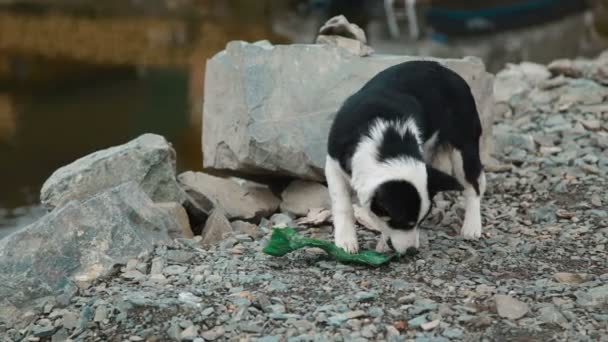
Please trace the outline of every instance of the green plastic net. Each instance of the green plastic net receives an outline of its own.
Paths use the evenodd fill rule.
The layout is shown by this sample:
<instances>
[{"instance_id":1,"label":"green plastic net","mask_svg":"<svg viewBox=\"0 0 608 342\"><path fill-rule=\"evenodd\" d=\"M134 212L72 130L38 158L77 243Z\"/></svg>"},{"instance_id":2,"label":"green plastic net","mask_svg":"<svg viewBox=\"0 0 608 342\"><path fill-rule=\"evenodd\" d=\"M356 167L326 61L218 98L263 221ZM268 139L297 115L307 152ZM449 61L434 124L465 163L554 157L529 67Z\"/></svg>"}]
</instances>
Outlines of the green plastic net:
<instances>
[{"instance_id":1,"label":"green plastic net","mask_svg":"<svg viewBox=\"0 0 608 342\"><path fill-rule=\"evenodd\" d=\"M333 243L328 241L305 237L301 235L295 230L291 228L274 228L271 239L262 252L274 256L279 257L301 248L308 247L316 247L322 249L330 256L343 263L354 263L375 266L379 266L388 262L394 258L397 254L392 254L388 255L371 250L363 250L356 254L351 254L338 247Z\"/></svg>"}]
</instances>

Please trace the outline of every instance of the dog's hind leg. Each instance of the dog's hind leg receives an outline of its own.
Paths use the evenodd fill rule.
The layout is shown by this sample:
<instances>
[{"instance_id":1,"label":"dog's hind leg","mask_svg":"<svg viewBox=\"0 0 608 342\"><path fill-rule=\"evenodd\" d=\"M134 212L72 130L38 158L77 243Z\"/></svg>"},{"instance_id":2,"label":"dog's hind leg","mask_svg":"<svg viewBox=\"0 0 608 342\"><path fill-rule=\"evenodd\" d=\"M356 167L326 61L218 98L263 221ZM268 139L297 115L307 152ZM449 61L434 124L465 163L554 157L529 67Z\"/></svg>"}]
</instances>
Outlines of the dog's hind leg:
<instances>
[{"instance_id":1,"label":"dog's hind leg","mask_svg":"<svg viewBox=\"0 0 608 342\"><path fill-rule=\"evenodd\" d=\"M465 216L461 230L461 234L467 239L476 239L480 237L482 233L481 204L481 200L485 192L486 184L486 178L480 158L478 144L465 145L461 150L455 148L452 153L452 163L454 175L464 188L465 206Z\"/></svg>"},{"instance_id":2,"label":"dog's hind leg","mask_svg":"<svg viewBox=\"0 0 608 342\"><path fill-rule=\"evenodd\" d=\"M354 212L351 200L350 186L346 177L340 167L338 162L327 155L325 169L325 174L332 206L332 212L334 228L334 236L335 244L339 247L350 253L357 253L359 248L357 238Z\"/></svg>"}]
</instances>

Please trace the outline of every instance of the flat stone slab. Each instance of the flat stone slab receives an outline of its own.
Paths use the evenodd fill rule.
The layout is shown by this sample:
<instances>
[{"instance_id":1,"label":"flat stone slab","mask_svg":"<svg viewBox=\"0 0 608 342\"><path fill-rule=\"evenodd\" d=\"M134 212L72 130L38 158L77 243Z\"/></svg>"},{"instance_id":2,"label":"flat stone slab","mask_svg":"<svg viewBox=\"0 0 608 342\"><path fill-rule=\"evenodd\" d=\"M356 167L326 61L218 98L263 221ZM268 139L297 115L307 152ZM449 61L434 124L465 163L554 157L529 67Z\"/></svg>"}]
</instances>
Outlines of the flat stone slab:
<instances>
[{"instance_id":1,"label":"flat stone slab","mask_svg":"<svg viewBox=\"0 0 608 342\"><path fill-rule=\"evenodd\" d=\"M482 144L482 160L486 163L492 150L493 94L493 75L487 72L481 59L470 57L459 59L439 59L392 55L374 55L361 57L337 46L321 44L272 45L266 41L254 43L234 41L227 44L226 48L207 61L205 83L203 129L203 146L204 166L211 169L224 169L235 170L245 174L273 174L293 176L310 180L323 180L327 137L330 125L337 110L344 100L379 72L393 65L407 61L425 59L437 61L461 75L470 85L479 111L484 132Z\"/></svg>"}]
</instances>

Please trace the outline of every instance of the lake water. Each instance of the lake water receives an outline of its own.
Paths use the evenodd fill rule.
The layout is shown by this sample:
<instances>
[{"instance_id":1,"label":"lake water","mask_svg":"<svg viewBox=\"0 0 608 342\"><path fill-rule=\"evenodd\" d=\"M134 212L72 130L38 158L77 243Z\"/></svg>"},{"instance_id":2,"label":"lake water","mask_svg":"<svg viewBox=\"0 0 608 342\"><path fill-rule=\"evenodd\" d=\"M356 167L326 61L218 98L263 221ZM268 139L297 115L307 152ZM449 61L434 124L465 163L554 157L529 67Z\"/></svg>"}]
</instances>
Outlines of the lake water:
<instances>
[{"instance_id":1,"label":"lake water","mask_svg":"<svg viewBox=\"0 0 608 342\"><path fill-rule=\"evenodd\" d=\"M44 181L58 168L97 150L124 143L144 133L157 133L167 138L177 151L178 171L202 169L201 140L202 98L205 60L224 48L226 42L237 39L247 40L268 39L275 42L286 42L272 33L265 12L259 9L265 1L244 12L233 9L251 7L251 3L237 0L196 3L196 10L156 15L113 14L105 17L58 12L41 13L28 11L0 10L0 238L42 216L45 211L38 207L39 191Z\"/></svg>"}]
</instances>

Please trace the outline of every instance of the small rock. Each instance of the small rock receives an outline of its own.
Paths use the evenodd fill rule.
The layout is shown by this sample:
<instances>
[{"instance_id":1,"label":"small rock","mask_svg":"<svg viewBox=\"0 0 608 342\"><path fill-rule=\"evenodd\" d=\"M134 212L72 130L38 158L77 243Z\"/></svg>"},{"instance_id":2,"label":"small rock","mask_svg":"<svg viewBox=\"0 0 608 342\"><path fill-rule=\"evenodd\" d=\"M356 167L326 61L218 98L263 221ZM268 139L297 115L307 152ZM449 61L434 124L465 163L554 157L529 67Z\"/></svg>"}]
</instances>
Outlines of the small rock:
<instances>
[{"instance_id":1,"label":"small rock","mask_svg":"<svg viewBox=\"0 0 608 342\"><path fill-rule=\"evenodd\" d=\"M180 335L182 341L191 341L198 336L198 327L194 325L191 325L182 331Z\"/></svg>"},{"instance_id":2,"label":"small rock","mask_svg":"<svg viewBox=\"0 0 608 342\"><path fill-rule=\"evenodd\" d=\"M549 305L551 306L544 307L539 310L539 320L543 322L543 323L565 325L568 321L563 315L554 305Z\"/></svg>"},{"instance_id":3,"label":"small rock","mask_svg":"<svg viewBox=\"0 0 608 342\"><path fill-rule=\"evenodd\" d=\"M209 246L217 243L225 239L227 235L233 232L232 226L226 217L224 212L220 207L214 209L208 219L202 232L202 240L201 244L205 246Z\"/></svg>"},{"instance_id":4,"label":"small rock","mask_svg":"<svg viewBox=\"0 0 608 342\"><path fill-rule=\"evenodd\" d=\"M186 266L176 265L171 265L167 267L166 266L163 270L163 273L169 275L178 275L184 273L187 269L187 267Z\"/></svg>"},{"instance_id":5,"label":"small rock","mask_svg":"<svg viewBox=\"0 0 608 342\"><path fill-rule=\"evenodd\" d=\"M223 327L220 326L204 332L201 335L205 340L209 341L213 341L223 336L225 332Z\"/></svg>"},{"instance_id":6,"label":"small rock","mask_svg":"<svg viewBox=\"0 0 608 342\"><path fill-rule=\"evenodd\" d=\"M369 324L371 325L367 325L362 329L361 334L363 337L370 338L370 339L376 336L377 332L377 327L373 324Z\"/></svg>"},{"instance_id":7,"label":"small rock","mask_svg":"<svg viewBox=\"0 0 608 342\"><path fill-rule=\"evenodd\" d=\"M377 294L372 292L368 292L362 291L355 294L355 299L360 302L367 301L371 300L376 298Z\"/></svg>"},{"instance_id":8,"label":"small rock","mask_svg":"<svg viewBox=\"0 0 608 342\"><path fill-rule=\"evenodd\" d=\"M189 292L180 292L178 296L178 299L182 302L190 304L197 304L201 302L202 300L201 298Z\"/></svg>"},{"instance_id":9,"label":"small rock","mask_svg":"<svg viewBox=\"0 0 608 342\"><path fill-rule=\"evenodd\" d=\"M243 332L258 334L262 332L263 330L263 326L255 324L250 324L243 323L239 324L239 329Z\"/></svg>"},{"instance_id":10,"label":"small rock","mask_svg":"<svg viewBox=\"0 0 608 342\"><path fill-rule=\"evenodd\" d=\"M137 281L141 279L145 278L145 277L142 273L137 270L131 270L122 274L121 277L125 279L133 280Z\"/></svg>"},{"instance_id":11,"label":"small rock","mask_svg":"<svg viewBox=\"0 0 608 342\"><path fill-rule=\"evenodd\" d=\"M35 325L32 329L32 334L36 337L49 337L53 335L56 329L53 325L42 326L40 325Z\"/></svg>"},{"instance_id":12,"label":"small rock","mask_svg":"<svg viewBox=\"0 0 608 342\"><path fill-rule=\"evenodd\" d=\"M365 316L365 311L361 310L357 310L355 311L351 311L344 314L347 318L348 319L353 319Z\"/></svg>"},{"instance_id":13,"label":"small rock","mask_svg":"<svg viewBox=\"0 0 608 342\"><path fill-rule=\"evenodd\" d=\"M70 330L74 329L77 327L79 319L77 315L77 314L70 312L66 312L62 317L62 324L65 329Z\"/></svg>"},{"instance_id":14,"label":"small rock","mask_svg":"<svg viewBox=\"0 0 608 342\"><path fill-rule=\"evenodd\" d=\"M67 330L68 329L62 328L64 329L59 329L52 337L51 342L63 342L68 340L70 335L69 334Z\"/></svg>"},{"instance_id":15,"label":"small rock","mask_svg":"<svg viewBox=\"0 0 608 342\"><path fill-rule=\"evenodd\" d=\"M331 210L323 208L310 208L306 216L299 219L295 221L298 225L309 225L316 226L324 224L329 222L332 216Z\"/></svg>"},{"instance_id":16,"label":"small rock","mask_svg":"<svg viewBox=\"0 0 608 342\"><path fill-rule=\"evenodd\" d=\"M527 304L507 295L496 295L494 298L497 311L500 316L507 319L516 320L525 316L529 309Z\"/></svg>"},{"instance_id":17,"label":"small rock","mask_svg":"<svg viewBox=\"0 0 608 342\"><path fill-rule=\"evenodd\" d=\"M462 338L463 334L463 332L461 329L455 328L448 328L450 329L446 329L443 333L443 336L453 339L458 339Z\"/></svg>"},{"instance_id":18,"label":"small rock","mask_svg":"<svg viewBox=\"0 0 608 342\"><path fill-rule=\"evenodd\" d=\"M297 216L306 216L311 208L331 208L331 203L328 190L324 185L315 182L296 180L289 184L286 189L282 192L282 196L283 201L280 205L281 211L291 213Z\"/></svg>"},{"instance_id":19,"label":"small rock","mask_svg":"<svg viewBox=\"0 0 608 342\"><path fill-rule=\"evenodd\" d=\"M103 322L107 317L107 309L105 305L100 305L96 308L95 313L95 315L93 320L96 322Z\"/></svg>"},{"instance_id":20,"label":"small rock","mask_svg":"<svg viewBox=\"0 0 608 342\"><path fill-rule=\"evenodd\" d=\"M601 126L600 121L598 120L581 120L582 125L587 129L592 131L596 131L600 130Z\"/></svg>"},{"instance_id":21,"label":"small rock","mask_svg":"<svg viewBox=\"0 0 608 342\"><path fill-rule=\"evenodd\" d=\"M410 327L415 328L423 326L421 325L427 323L426 315L421 315L412 319L407 322Z\"/></svg>"},{"instance_id":22,"label":"small rock","mask_svg":"<svg viewBox=\"0 0 608 342\"><path fill-rule=\"evenodd\" d=\"M559 282L569 284L580 284L585 282L590 279L590 275L586 274L582 274L562 272L557 272L559 273L554 274L554 279L558 281Z\"/></svg>"},{"instance_id":23,"label":"small rock","mask_svg":"<svg viewBox=\"0 0 608 342\"><path fill-rule=\"evenodd\" d=\"M425 331L427 331L431 330L435 328L439 325L440 321L439 319L435 320L421 324L421 328Z\"/></svg>"},{"instance_id":24,"label":"small rock","mask_svg":"<svg viewBox=\"0 0 608 342\"><path fill-rule=\"evenodd\" d=\"M410 304L414 302L416 298L416 295L413 293L408 294L408 295L398 298L398 303L403 304Z\"/></svg>"},{"instance_id":25,"label":"small rock","mask_svg":"<svg viewBox=\"0 0 608 342\"><path fill-rule=\"evenodd\" d=\"M573 218L576 214L575 212L569 211L562 209L558 210L557 209L556 215L557 217L562 218L569 219Z\"/></svg>"},{"instance_id":26,"label":"small rock","mask_svg":"<svg viewBox=\"0 0 608 342\"><path fill-rule=\"evenodd\" d=\"M240 233L242 234L246 234L254 238L258 238L258 237L262 236L263 233L259 230L257 225L248 222L242 221L237 221L239 220L230 223L234 232Z\"/></svg>"},{"instance_id":27,"label":"small rock","mask_svg":"<svg viewBox=\"0 0 608 342\"><path fill-rule=\"evenodd\" d=\"M188 215L184 207L180 203L174 202L163 202L159 203L154 203L156 207L168 213L172 217L174 218L177 224L174 229L169 232L170 238L193 238L194 236L193 231L191 227Z\"/></svg>"},{"instance_id":28,"label":"small rock","mask_svg":"<svg viewBox=\"0 0 608 342\"><path fill-rule=\"evenodd\" d=\"M194 258L194 253L186 251L180 250L169 250L171 251L167 251L167 258L170 262L179 263L186 263L190 261L190 260Z\"/></svg>"},{"instance_id":29,"label":"small rock","mask_svg":"<svg viewBox=\"0 0 608 342\"><path fill-rule=\"evenodd\" d=\"M536 151L536 146L534 140L532 136L528 134L514 133L510 133L496 132L495 136L496 142L496 146L497 150L504 150L508 148L520 148L532 152Z\"/></svg>"},{"instance_id":30,"label":"small rock","mask_svg":"<svg viewBox=\"0 0 608 342\"><path fill-rule=\"evenodd\" d=\"M268 336L264 336L257 339L257 342L278 342L280 341L279 337L270 335Z\"/></svg>"},{"instance_id":31,"label":"small rock","mask_svg":"<svg viewBox=\"0 0 608 342\"><path fill-rule=\"evenodd\" d=\"M393 337L399 336L400 334L399 330L394 326L392 325L388 325L386 326L385 327L386 333L386 337L387 339Z\"/></svg>"},{"instance_id":32,"label":"small rock","mask_svg":"<svg viewBox=\"0 0 608 342\"><path fill-rule=\"evenodd\" d=\"M269 288L270 291L284 291L288 289L288 286L285 284L277 280L272 280L274 281L271 281Z\"/></svg>"},{"instance_id":33,"label":"small rock","mask_svg":"<svg viewBox=\"0 0 608 342\"><path fill-rule=\"evenodd\" d=\"M591 307L597 307L608 304L608 285L604 285L602 286L596 287L586 291L576 292L577 299L577 303L582 306Z\"/></svg>"},{"instance_id":34,"label":"small rock","mask_svg":"<svg viewBox=\"0 0 608 342\"><path fill-rule=\"evenodd\" d=\"M319 30L319 34L324 35L339 36L353 39L365 44L367 41L365 31L356 24L350 23L344 15L339 15L331 18L324 23Z\"/></svg>"}]
</instances>

